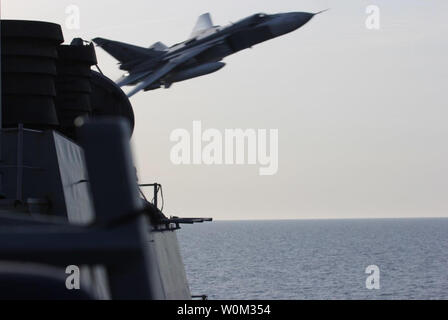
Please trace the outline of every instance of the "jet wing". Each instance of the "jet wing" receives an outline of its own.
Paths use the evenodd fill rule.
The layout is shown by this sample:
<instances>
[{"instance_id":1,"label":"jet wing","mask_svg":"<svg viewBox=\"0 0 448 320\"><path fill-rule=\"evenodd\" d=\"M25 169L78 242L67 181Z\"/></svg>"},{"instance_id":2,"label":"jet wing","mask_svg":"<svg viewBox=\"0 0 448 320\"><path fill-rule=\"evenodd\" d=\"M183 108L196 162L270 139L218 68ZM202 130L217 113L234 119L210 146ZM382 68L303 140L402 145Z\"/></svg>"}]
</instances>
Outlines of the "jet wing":
<instances>
[{"instance_id":1,"label":"jet wing","mask_svg":"<svg viewBox=\"0 0 448 320\"><path fill-rule=\"evenodd\" d=\"M193 58L215 44L215 42L193 48L168 61L168 62L158 69L157 69L151 74L140 82L135 88L128 93L128 98L159 80L165 76L175 68Z\"/></svg>"},{"instance_id":2,"label":"jet wing","mask_svg":"<svg viewBox=\"0 0 448 320\"><path fill-rule=\"evenodd\" d=\"M110 40L102 38L94 38L92 41L102 48L116 59L121 63L125 63L134 60L145 58L151 58L155 54L149 49L136 46L121 42L115 41Z\"/></svg>"},{"instance_id":3,"label":"jet wing","mask_svg":"<svg viewBox=\"0 0 448 320\"><path fill-rule=\"evenodd\" d=\"M149 48L145 48L136 46L121 42L106 39L102 38L94 38L92 41L94 42L121 63L121 67L119 68L126 70L130 70L137 64L141 62L153 59L157 59L164 55L166 47L161 43L157 43Z\"/></svg>"}]
</instances>

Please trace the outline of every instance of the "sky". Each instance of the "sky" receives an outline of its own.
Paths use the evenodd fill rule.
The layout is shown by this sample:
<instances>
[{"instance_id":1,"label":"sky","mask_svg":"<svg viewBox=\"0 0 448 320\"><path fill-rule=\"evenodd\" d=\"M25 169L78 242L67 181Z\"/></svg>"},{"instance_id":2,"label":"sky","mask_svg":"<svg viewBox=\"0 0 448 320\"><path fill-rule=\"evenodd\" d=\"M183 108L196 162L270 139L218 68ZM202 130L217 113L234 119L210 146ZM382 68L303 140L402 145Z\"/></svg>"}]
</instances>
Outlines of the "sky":
<instances>
[{"instance_id":1,"label":"sky","mask_svg":"<svg viewBox=\"0 0 448 320\"><path fill-rule=\"evenodd\" d=\"M447 1L423 0L320 1L264 0L204 0L198 1L106 0L1 0L1 18L43 20L62 24L66 41L79 36L88 39L103 37L147 47L158 40L170 45L187 39L199 15L210 11L215 24L224 25L257 12L274 13L293 11L315 12L328 8L332 9L316 17L304 27L292 33L256 46L225 59L226 66L214 74L175 84L170 88L136 94L131 100L137 119L132 142L140 183L160 182L164 187L165 214L187 217L212 217L218 220L364 218L425 217L448 217L448 159L447 138L448 46ZM194 120L201 121L204 129L213 128L223 131L230 128L279 129L278 173L273 176L260 176L255 165L174 165L170 159L170 151L174 144L169 138L174 129L184 128L191 131ZM99 48L97 54L100 67L106 75L115 80L121 75L116 61ZM80 28L75 30L66 28L66 8L73 3L80 9ZM366 29L366 7L376 5L380 10L380 29Z\"/></svg>"}]
</instances>

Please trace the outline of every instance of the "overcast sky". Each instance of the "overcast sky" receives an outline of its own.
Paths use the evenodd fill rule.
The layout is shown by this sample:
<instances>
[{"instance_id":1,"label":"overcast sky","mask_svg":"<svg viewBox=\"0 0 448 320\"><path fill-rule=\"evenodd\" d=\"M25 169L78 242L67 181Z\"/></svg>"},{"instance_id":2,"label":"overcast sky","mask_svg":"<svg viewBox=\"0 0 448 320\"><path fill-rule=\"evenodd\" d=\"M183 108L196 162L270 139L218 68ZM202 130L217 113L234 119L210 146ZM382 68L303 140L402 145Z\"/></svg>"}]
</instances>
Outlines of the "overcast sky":
<instances>
[{"instance_id":1,"label":"overcast sky","mask_svg":"<svg viewBox=\"0 0 448 320\"><path fill-rule=\"evenodd\" d=\"M214 74L180 83L167 90L163 89L139 94L131 99L137 119L133 145L141 183L156 181L164 185L165 205L167 215L192 216L209 216L219 219L268 219L410 217L448 216L448 102L448 24L446 20L448 5L446 0L307 1L279 0L204 0L200 1L104 0L2 0L2 18L44 20L65 24L65 9L71 3L80 7L80 30L63 30L68 43L75 35L88 39L100 36L147 47L158 40L170 45L185 40L190 33L198 15L210 11L216 24L223 25L257 12L317 11L331 7L329 12L318 16L302 29L226 58L227 67ZM272 176L258 176L258 166L174 166L170 160L170 133L177 128L192 129L192 120L201 120L204 128L279 129L279 172ZM102 70L115 81L121 74L114 59L98 48L97 53ZM381 14L381 30L369 30L365 27L366 7L371 4L379 6Z\"/></svg>"}]
</instances>

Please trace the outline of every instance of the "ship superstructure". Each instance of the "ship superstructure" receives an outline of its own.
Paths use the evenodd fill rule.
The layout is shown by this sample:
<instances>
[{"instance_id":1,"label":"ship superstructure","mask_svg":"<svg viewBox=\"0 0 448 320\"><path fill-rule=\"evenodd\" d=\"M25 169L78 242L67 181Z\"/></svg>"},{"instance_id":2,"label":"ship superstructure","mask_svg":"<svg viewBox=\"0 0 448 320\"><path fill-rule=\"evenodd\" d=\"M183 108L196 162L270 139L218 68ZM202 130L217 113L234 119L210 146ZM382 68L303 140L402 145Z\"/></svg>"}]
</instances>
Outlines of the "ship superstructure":
<instances>
[{"instance_id":1,"label":"ship superstructure","mask_svg":"<svg viewBox=\"0 0 448 320\"><path fill-rule=\"evenodd\" d=\"M134 115L128 98L116 84L101 73L91 70L97 63L94 46L80 39L74 39L70 45L62 45L63 37L60 25L36 21L1 20L2 93L0 143L0 299L192 299L175 232L182 223L204 222L212 219L167 217L158 207L161 186L157 183L138 185L129 144L134 124ZM80 286L73 288L66 282L71 272L79 268ZM154 200L149 202L141 191L145 187L152 187Z\"/></svg>"}]
</instances>

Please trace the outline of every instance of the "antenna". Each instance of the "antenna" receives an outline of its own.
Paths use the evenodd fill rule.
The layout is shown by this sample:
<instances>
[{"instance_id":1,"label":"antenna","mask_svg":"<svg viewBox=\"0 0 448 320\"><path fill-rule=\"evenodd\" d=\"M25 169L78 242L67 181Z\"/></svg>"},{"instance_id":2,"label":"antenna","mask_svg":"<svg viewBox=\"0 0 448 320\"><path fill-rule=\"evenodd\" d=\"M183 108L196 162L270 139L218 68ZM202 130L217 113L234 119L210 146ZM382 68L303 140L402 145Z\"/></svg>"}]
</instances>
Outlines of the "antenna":
<instances>
[{"instance_id":1,"label":"antenna","mask_svg":"<svg viewBox=\"0 0 448 320\"><path fill-rule=\"evenodd\" d=\"M316 15L326 12L330 10L330 8L324 10L322 10L314 14L315 15Z\"/></svg>"}]
</instances>

